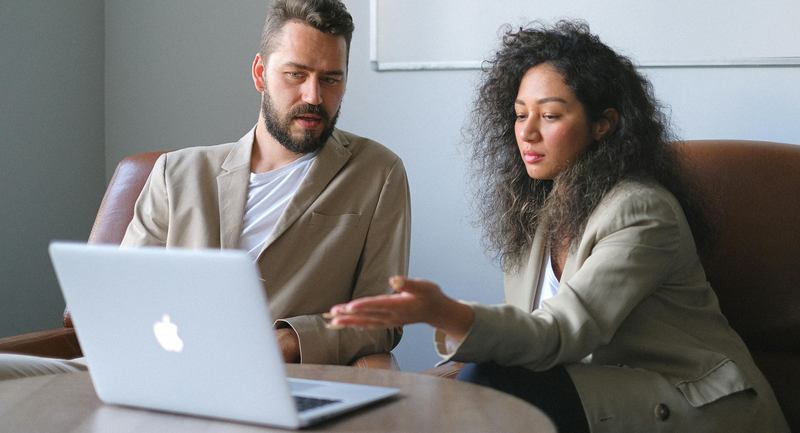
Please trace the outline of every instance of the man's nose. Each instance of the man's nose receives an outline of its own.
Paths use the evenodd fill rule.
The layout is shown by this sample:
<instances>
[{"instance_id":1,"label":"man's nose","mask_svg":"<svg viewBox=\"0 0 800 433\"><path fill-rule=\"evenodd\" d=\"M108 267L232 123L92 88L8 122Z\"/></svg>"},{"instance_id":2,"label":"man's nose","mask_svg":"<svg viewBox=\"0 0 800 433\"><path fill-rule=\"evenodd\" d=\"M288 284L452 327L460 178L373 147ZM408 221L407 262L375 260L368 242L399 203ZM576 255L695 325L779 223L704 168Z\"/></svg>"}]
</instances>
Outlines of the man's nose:
<instances>
[{"instance_id":1,"label":"man's nose","mask_svg":"<svg viewBox=\"0 0 800 433\"><path fill-rule=\"evenodd\" d=\"M314 79L307 79L303 84L301 88L302 94L302 98L303 102L313 105L320 105L322 102L322 98L320 86L318 81Z\"/></svg>"}]
</instances>

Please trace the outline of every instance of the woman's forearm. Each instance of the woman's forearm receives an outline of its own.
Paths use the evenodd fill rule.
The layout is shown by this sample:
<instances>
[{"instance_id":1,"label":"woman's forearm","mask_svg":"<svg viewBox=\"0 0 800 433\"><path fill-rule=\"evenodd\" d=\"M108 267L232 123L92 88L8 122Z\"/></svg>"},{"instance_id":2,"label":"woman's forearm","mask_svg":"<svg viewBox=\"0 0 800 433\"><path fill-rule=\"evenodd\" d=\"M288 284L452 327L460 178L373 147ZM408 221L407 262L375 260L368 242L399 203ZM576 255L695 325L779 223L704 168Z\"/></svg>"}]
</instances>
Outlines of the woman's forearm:
<instances>
[{"instance_id":1,"label":"woman's forearm","mask_svg":"<svg viewBox=\"0 0 800 433\"><path fill-rule=\"evenodd\" d=\"M466 335L472 327L474 320L474 311L467 305L449 298L446 298L439 309L439 313L428 322L432 326L442 331L454 340L461 341Z\"/></svg>"}]
</instances>

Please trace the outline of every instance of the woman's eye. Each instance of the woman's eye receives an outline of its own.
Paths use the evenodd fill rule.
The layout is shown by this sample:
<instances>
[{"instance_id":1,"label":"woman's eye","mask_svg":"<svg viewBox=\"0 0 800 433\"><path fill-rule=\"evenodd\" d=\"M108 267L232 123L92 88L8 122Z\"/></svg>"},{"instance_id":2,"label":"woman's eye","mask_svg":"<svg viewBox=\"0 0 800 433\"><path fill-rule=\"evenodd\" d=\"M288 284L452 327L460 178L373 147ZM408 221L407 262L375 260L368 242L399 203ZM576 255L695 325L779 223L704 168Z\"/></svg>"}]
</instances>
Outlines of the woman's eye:
<instances>
[{"instance_id":1,"label":"woman's eye","mask_svg":"<svg viewBox=\"0 0 800 433\"><path fill-rule=\"evenodd\" d=\"M542 118L546 120L550 120L550 121L558 119L560 116L556 114L548 113L546 113L542 115Z\"/></svg>"},{"instance_id":2,"label":"woman's eye","mask_svg":"<svg viewBox=\"0 0 800 433\"><path fill-rule=\"evenodd\" d=\"M524 114L517 114L515 115L517 120L524 120L527 116Z\"/></svg>"}]
</instances>

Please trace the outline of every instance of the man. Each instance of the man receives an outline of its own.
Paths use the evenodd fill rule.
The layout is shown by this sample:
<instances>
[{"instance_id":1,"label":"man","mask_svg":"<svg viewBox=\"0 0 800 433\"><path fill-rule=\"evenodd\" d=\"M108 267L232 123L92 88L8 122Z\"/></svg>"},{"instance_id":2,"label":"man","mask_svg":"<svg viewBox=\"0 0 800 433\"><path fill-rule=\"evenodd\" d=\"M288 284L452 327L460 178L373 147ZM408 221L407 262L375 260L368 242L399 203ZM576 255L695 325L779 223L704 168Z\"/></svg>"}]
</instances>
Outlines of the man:
<instances>
[{"instance_id":1,"label":"man","mask_svg":"<svg viewBox=\"0 0 800 433\"><path fill-rule=\"evenodd\" d=\"M271 306L280 345L286 362L346 364L358 356L391 350L400 340L402 328L385 331L329 329L321 314L334 305L359 297L386 293L388 276L407 272L410 229L409 191L402 161L378 143L335 129L347 78L349 48L353 27L351 16L339 0L274 0L269 10L262 35L261 49L252 63L252 77L256 90L263 96L257 125L237 142L170 152L159 158L137 202L133 218L122 242L123 246L159 245L169 247L212 248L239 248L247 250L259 266Z\"/></svg>"}]
</instances>

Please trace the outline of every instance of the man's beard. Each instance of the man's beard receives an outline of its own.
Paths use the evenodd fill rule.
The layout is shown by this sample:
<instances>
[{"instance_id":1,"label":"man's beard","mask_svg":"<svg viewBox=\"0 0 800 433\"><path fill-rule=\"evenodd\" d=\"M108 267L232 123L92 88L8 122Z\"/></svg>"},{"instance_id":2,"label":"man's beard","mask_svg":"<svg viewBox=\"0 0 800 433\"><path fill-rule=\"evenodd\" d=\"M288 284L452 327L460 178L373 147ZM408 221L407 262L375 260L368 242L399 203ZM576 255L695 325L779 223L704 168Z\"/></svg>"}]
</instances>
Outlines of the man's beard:
<instances>
[{"instance_id":1,"label":"man's beard","mask_svg":"<svg viewBox=\"0 0 800 433\"><path fill-rule=\"evenodd\" d=\"M283 119L272 104L268 93L264 91L262 101L262 108L264 115L264 122L267 130L274 139L291 152L299 154L312 153L322 148L334 129L338 116L338 110L332 119L321 105L302 104L291 108ZM314 136L311 130L305 130L302 138L293 138L290 132L291 123L295 117L304 114L314 114L319 116L324 127L318 138Z\"/></svg>"}]
</instances>

